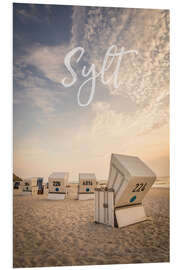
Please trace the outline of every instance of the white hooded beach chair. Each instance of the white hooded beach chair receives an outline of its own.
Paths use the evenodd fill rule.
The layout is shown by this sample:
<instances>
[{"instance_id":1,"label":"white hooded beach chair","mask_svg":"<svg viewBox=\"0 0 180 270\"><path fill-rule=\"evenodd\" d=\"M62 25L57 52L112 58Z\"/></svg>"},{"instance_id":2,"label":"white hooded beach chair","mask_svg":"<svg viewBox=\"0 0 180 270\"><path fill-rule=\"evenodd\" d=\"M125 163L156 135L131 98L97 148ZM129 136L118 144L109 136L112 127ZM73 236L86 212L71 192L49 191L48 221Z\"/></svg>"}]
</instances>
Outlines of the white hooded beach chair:
<instances>
[{"instance_id":1,"label":"white hooded beach chair","mask_svg":"<svg viewBox=\"0 0 180 270\"><path fill-rule=\"evenodd\" d=\"M79 200L83 200L94 199L94 192L96 185L96 177L94 173L79 173L79 177L78 194L78 198Z\"/></svg>"},{"instance_id":2,"label":"white hooded beach chair","mask_svg":"<svg viewBox=\"0 0 180 270\"><path fill-rule=\"evenodd\" d=\"M118 227L122 227L136 223L147 219L144 208L142 204L142 201L155 181L156 176L152 170L141 160L137 157L133 156L122 155L116 154L112 154L110 164L110 168L107 186L105 190L100 189L96 189L95 194L95 221L113 226L117 224ZM104 198L109 198L110 202L106 199L106 203ZM107 219L110 215L111 221ZM106 217L102 217L102 215L106 215ZM111 191L111 196L108 192ZM107 213L114 213L111 215ZM106 195L107 192L109 195Z\"/></svg>"},{"instance_id":3,"label":"white hooded beach chair","mask_svg":"<svg viewBox=\"0 0 180 270\"><path fill-rule=\"evenodd\" d=\"M66 198L67 194L67 186L66 188L68 181L69 173L67 172L54 172L49 176L48 181L48 199L55 200L62 200Z\"/></svg>"}]
</instances>

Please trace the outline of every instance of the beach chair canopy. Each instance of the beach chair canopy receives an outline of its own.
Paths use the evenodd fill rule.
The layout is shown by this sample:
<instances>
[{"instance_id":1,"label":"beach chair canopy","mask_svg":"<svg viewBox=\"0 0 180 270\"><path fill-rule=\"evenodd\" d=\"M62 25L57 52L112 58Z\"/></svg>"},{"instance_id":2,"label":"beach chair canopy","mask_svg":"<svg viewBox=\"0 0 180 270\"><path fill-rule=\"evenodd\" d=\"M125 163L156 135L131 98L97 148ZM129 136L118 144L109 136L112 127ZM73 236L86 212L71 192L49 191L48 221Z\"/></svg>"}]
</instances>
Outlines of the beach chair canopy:
<instances>
[{"instance_id":1,"label":"beach chair canopy","mask_svg":"<svg viewBox=\"0 0 180 270\"><path fill-rule=\"evenodd\" d=\"M109 175L108 180L107 187L114 189L114 198L116 206L129 205L140 203L149 190L153 184L156 178L155 174L142 160L135 156L131 156L116 154L112 154L111 158Z\"/></svg>"},{"instance_id":2,"label":"beach chair canopy","mask_svg":"<svg viewBox=\"0 0 180 270\"><path fill-rule=\"evenodd\" d=\"M111 159L111 165L113 166L120 171L120 173L127 176L128 177L151 177L155 178L156 176L154 172L139 158L135 156L122 155L118 154L112 154Z\"/></svg>"}]
</instances>

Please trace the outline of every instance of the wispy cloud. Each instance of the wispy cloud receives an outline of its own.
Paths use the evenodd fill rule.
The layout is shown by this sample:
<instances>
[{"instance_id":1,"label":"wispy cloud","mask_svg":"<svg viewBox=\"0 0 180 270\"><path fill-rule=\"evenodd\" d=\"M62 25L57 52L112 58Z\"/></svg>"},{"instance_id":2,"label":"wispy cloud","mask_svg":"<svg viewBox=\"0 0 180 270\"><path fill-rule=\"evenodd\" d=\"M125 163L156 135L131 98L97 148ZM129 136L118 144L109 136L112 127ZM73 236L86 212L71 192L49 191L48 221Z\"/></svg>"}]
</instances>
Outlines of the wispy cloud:
<instances>
[{"instance_id":1,"label":"wispy cloud","mask_svg":"<svg viewBox=\"0 0 180 270\"><path fill-rule=\"evenodd\" d=\"M163 155L168 157L168 131L169 109L169 12L164 10L123 9L113 8L83 7L73 7L72 16L72 25L70 42L55 46L46 46L39 44L34 44L25 49L25 53L15 59L14 68L14 78L20 89L14 92L14 103L19 104L30 104L51 120L44 129L43 142L36 141L32 131L21 144L21 151L17 149L18 157L26 155L26 165L29 161L29 156L37 152L39 164L41 155L47 155L53 160L48 165L49 170L55 163L58 167L59 161L65 168L67 164L76 171L82 168L96 170L99 175L106 175L108 166L109 152L118 152L141 155L147 160L152 160L155 155L159 160ZM120 86L116 89L112 83L105 86L99 81L94 100L89 107L75 112L72 109L72 102L68 103L69 110L67 115L61 108L64 96L70 96L77 87L75 84L70 91L62 86L61 82L64 77L70 76L64 64L64 58L67 52L76 46L81 46L86 50L83 60L89 67L94 62L97 72L100 72L106 51L113 44L118 46L119 51L122 46L128 50L132 49L138 51L138 55L133 54L123 58L119 74ZM28 10L21 8L18 12L24 23L31 20L38 23L44 19L37 16L37 10L33 7ZM112 76L116 62L105 74L107 78ZM53 15L50 5L46 7L49 18ZM81 63L76 70L79 76L81 72ZM36 133L37 137L41 137L43 133ZM82 75L79 79L79 83L83 80ZM81 121L85 117L87 121ZM26 148L27 143L31 146ZM133 111L131 105L135 106ZM68 153L72 153L67 157Z\"/></svg>"},{"instance_id":2,"label":"wispy cloud","mask_svg":"<svg viewBox=\"0 0 180 270\"><path fill-rule=\"evenodd\" d=\"M52 18L52 12L51 7L52 6L48 5L41 6L41 10L43 9L44 16L40 16L39 11L39 5L35 4L30 4L27 6L24 5L20 8L15 9L16 14L21 21L22 23L26 23L29 21L39 23L47 22L48 24L50 21L51 16Z\"/></svg>"}]
</instances>

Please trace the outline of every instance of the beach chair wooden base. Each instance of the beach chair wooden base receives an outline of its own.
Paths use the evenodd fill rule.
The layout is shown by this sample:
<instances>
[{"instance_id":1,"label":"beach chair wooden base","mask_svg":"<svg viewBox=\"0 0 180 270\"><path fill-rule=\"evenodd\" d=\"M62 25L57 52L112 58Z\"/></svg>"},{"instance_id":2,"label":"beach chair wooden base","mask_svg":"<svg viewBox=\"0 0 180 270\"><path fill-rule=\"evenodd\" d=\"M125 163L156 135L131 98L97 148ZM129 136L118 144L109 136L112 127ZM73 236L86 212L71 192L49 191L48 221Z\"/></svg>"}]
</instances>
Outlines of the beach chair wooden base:
<instances>
[{"instance_id":1,"label":"beach chair wooden base","mask_svg":"<svg viewBox=\"0 0 180 270\"><path fill-rule=\"evenodd\" d=\"M30 190L26 191L22 191L22 193L20 194L25 195L32 195L32 191L28 191Z\"/></svg>"},{"instance_id":2,"label":"beach chair wooden base","mask_svg":"<svg viewBox=\"0 0 180 270\"><path fill-rule=\"evenodd\" d=\"M144 208L142 204L138 204L138 205L127 206L123 206L115 209L115 215L117 223L117 225L119 228L127 226L140 222L147 220L149 220L150 219L146 216Z\"/></svg>"},{"instance_id":3,"label":"beach chair wooden base","mask_svg":"<svg viewBox=\"0 0 180 270\"><path fill-rule=\"evenodd\" d=\"M48 199L53 200L64 200L66 196L66 194L64 193L48 193Z\"/></svg>"},{"instance_id":4,"label":"beach chair wooden base","mask_svg":"<svg viewBox=\"0 0 180 270\"><path fill-rule=\"evenodd\" d=\"M78 193L78 200L93 200L95 196L94 193Z\"/></svg>"}]
</instances>

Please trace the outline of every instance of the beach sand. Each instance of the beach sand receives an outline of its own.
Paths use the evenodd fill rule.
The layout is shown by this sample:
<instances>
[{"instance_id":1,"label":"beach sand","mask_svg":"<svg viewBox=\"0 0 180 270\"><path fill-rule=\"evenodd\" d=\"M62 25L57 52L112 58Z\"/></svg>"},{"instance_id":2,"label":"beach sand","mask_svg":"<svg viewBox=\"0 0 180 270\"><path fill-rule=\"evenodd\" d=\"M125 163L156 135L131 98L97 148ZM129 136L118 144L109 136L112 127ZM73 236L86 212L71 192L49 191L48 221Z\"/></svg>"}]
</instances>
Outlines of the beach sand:
<instances>
[{"instance_id":1,"label":"beach sand","mask_svg":"<svg viewBox=\"0 0 180 270\"><path fill-rule=\"evenodd\" d=\"M13 214L14 218L13 233L13 252L14 256L13 261L13 267L20 267L62 266L77 265L116 264L159 262L169 262L169 189L152 188L143 201L147 215L152 217L152 221L147 221L119 229L100 224L94 224L94 200L85 201L71 200L67 199L63 201L50 201L40 195L36 198L29 196L14 195L14 209Z\"/></svg>"}]
</instances>

